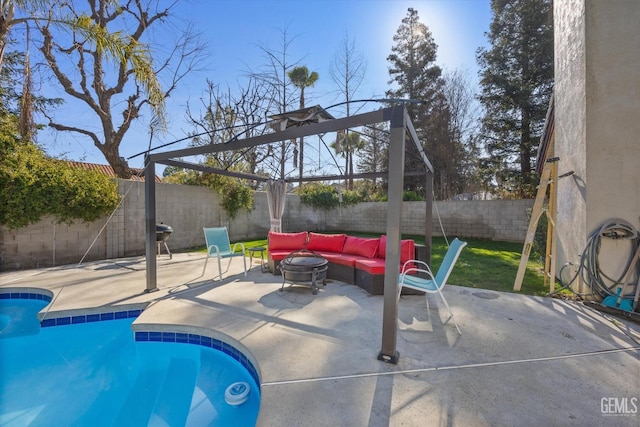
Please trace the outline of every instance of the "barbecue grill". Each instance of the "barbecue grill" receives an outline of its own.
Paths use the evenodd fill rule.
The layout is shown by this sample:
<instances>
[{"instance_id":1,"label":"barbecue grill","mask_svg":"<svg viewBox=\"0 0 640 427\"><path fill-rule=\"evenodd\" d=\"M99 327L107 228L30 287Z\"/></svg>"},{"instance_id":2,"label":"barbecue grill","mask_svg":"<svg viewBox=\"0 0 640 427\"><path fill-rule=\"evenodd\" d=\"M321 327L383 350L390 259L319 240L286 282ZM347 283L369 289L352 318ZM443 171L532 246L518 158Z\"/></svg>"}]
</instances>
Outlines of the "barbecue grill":
<instances>
[{"instance_id":1,"label":"barbecue grill","mask_svg":"<svg viewBox=\"0 0 640 427\"><path fill-rule=\"evenodd\" d=\"M158 255L160 255L161 243L163 243L167 252L172 260L172 255L168 247L167 243L166 243L173 231L172 227L165 224L161 223L156 225L156 239L158 246Z\"/></svg>"}]
</instances>

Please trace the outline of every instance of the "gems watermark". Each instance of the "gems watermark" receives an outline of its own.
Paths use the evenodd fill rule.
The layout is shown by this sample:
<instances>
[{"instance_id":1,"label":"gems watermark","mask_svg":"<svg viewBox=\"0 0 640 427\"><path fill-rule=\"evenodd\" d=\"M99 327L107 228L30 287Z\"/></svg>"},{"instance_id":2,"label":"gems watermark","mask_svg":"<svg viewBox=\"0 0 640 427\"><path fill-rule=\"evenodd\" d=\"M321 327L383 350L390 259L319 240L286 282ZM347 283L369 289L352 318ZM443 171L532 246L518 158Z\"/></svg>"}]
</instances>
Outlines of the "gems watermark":
<instances>
[{"instance_id":1,"label":"gems watermark","mask_svg":"<svg viewBox=\"0 0 640 427\"><path fill-rule=\"evenodd\" d=\"M638 397L604 397L601 399L600 406L601 412L603 416L636 416L638 413Z\"/></svg>"}]
</instances>

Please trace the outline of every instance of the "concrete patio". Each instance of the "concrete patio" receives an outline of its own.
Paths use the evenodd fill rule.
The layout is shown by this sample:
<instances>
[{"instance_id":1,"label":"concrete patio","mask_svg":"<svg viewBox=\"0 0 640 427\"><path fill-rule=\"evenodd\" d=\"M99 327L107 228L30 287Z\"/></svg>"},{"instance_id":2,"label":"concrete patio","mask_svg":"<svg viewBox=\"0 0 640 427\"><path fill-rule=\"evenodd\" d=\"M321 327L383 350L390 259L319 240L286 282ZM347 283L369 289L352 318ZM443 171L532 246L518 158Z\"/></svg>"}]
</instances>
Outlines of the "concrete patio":
<instances>
[{"instance_id":1,"label":"concrete patio","mask_svg":"<svg viewBox=\"0 0 640 427\"><path fill-rule=\"evenodd\" d=\"M28 287L50 289L55 295L47 316L54 317L76 311L102 309L112 312L114 306L146 307L133 326L145 324L211 328L232 337L249 349L260 365L262 397L259 426L470 426L608 425L633 426L640 425L640 326L574 302L450 286L444 290L463 334L459 337L439 298L430 295L431 317L422 296L404 296L400 298L397 348L401 356L397 366L376 360L381 344L382 296L371 296L356 286L330 281L314 297L308 287L293 286L280 293L281 278L260 271L256 261L245 279L240 259L235 259L222 281L213 280L218 267L210 261L205 276L200 276L205 254L185 253L158 257L158 292L145 293L145 258L128 258L46 269L0 273L0 288ZM626 415L612 410L608 403L624 400L628 403Z\"/></svg>"}]
</instances>

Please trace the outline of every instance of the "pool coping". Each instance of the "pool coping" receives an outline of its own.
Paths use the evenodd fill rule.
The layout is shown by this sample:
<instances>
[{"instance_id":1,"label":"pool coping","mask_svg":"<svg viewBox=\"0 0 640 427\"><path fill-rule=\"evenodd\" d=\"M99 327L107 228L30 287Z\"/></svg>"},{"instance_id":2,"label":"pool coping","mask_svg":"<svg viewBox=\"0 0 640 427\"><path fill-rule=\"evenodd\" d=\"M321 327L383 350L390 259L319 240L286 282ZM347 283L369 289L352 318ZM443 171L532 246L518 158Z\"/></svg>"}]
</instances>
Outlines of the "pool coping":
<instances>
[{"instance_id":1,"label":"pool coping","mask_svg":"<svg viewBox=\"0 0 640 427\"><path fill-rule=\"evenodd\" d=\"M280 293L281 282L253 267L244 278L241 260L235 259L219 281L215 265L202 274L203 254L176 253L171 260L163 258L158 262L158 292L145 293L144 259L110 260L86 264L79 268L61 268L0 273L0 287L40 287L58 294L57 309L97 307L114 311L137 302L148 304L136 323L168 331L181 324L179 333L200 327L219 331L240 341L260 360L261 379L260 408L257 425L415 425L438 424L491 426L531 424L598 425L604 422L599 403L604 396L637 396L639 380L629 374L628 367L637 365L640 338L638 325L622 319L614 321L577 302L452 286L443 290L464 335L459 336L437 296L431 298L431 315L426 310L424 296L401 296L398 309L400 361L396 366L376 360L380 344L382 297L372 296L352 285L330 282L314 297L307 287L291 287ZM636 417L615 417L619 425L637 425ZM494 298L484 298L489 291Z\"/></svg>"},{"instance_id":2,"label":"pool coping","mask_svg":"<svg viewBox=\"0 0 640 427\"><path fill-rule=\"evenodd\" d=\"M180 343L201 346L224 353L239 363L249 374L260 391L261 385L261 378L258 361L248 348L230 336L210 328L185 325L170 325L141 322L136 323L138 318L149 305L149 303L135 304L135 308L129 308L114 310L105 307L83 308L75 310L49 311L50 305L55 301L55 297L51 291L45 289L32 287L21 287L11 288L0 288L0 300L14 299L46 301L47 305L37 313L41 328L45 328L135 318L131 326L134 342L153 342Z\"/></svg>"}]
</instances>

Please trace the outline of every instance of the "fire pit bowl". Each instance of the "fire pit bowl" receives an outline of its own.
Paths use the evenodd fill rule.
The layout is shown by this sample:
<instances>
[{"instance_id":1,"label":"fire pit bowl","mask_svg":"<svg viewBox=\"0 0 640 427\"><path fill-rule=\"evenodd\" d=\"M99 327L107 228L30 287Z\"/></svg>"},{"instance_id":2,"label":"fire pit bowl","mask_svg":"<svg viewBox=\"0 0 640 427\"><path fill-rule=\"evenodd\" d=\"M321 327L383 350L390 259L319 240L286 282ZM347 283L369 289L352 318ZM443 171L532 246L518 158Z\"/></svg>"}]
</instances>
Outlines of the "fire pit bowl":
<instances>
[{"instance_id":1,"label":"fire pit bowl","mask_svg":"<svg viewBox=\"0 0 640 427\"><path fill-rule=\"evenodd\" d=\"M282 260L278 268L282 271L283 283L280 291L283 291L285 282L292 284L310 285L312 289L312 294L317 295L317 282L324 283L328 267L328 261L318 253L307 250L301 250L292 253Z\"/></svg>"},{"instance_id":2,"label":"fire pit bowl","mask_svg":"<svg viewBox=\"0 0 640 427\"><path fill-rule=\"evenodd\" d=\"M162 224L156 224L156 241L159 242L166 242L169 238L173 230L171 226L164 224L160 223Z\"/></svg>"}]
</instances>

